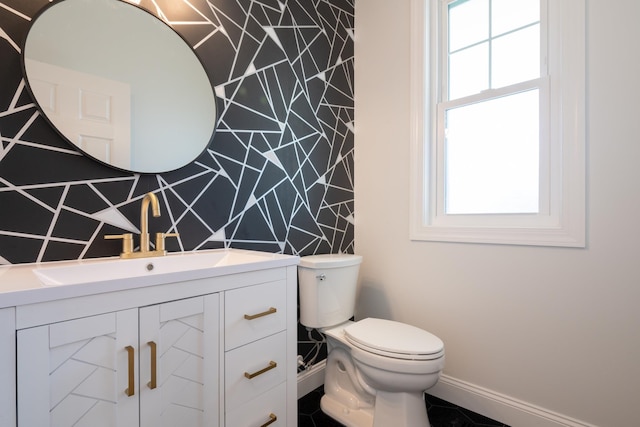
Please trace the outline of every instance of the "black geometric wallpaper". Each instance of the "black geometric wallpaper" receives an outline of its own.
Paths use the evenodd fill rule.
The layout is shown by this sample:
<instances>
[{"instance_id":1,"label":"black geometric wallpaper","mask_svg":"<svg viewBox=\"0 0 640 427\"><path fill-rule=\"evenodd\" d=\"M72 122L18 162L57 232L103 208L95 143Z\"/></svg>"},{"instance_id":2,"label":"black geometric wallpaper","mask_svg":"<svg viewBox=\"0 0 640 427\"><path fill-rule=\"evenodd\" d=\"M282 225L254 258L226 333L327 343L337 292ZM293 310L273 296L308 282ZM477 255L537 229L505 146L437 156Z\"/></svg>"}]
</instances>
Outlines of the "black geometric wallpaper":
<instances>
[{"instance_id":1,"label":"black geometric wallpaper","mask_svg":"<svg viewBox=\"0 0 640 427\"><path fill-rule=\"evenodd\" d=\"M353 182L353 140L354 118L353 85L354 0L142 0L140 6L165 20L195 48L213 82L220 111L216 133L209 148L192 163L176 171L154 175L133 174L112 169L87 158L62 139L40 115L25 86L20 64L21 46L32 18L49 0L0 0L0 264L7 264L113 256L120 252L120 241L104 240L104 234L138 233L141 198L153 190L160 198L162 215L149 220L149 232L179 232L180 238L166 240L169 251L188 251L213 248L230 247L300 255L335 252L353 252L354 239Z\"/></svg>"}]
</instances>

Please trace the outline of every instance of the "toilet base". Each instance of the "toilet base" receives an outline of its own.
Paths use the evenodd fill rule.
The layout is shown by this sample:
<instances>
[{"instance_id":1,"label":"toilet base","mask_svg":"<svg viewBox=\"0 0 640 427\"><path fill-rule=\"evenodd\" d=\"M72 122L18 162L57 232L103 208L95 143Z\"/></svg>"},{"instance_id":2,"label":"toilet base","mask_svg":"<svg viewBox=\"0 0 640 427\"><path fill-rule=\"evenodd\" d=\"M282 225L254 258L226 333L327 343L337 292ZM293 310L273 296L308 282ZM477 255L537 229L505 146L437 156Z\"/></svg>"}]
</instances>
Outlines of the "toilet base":
<instances>
[{"instance_id":1,"label":"toilet base","mask_svg":"<svg viewBox=\"0 0 640 427\"><path fill-rule=\"evenodd\" d=\"M430 427L424 399L424 393L403 393L378 391L375 402L374 420L373 427L393 426L394 427Z\"/></svg>"},{"instance_id":2,"label":"toilet base","mask_svg":"<svg viewBox=\"0 0 640 427\"><path fill-rule=\"evenodd\" d=\"M348 407L332 397L332 396L326 394L321 397L320 406L323 412L348 427L373 427L373 408L365 408L353 409Z\"/></svg>"},{"instance_id":3,"label":"toilet base","mask_svg":"<svg viewBox=\"0 0 640 427\"><path fill-rule=\"evenodd\" d=\"M430 427L423 394L409 393L392 393L378 392L374 408L360 408L356 409L350 408L329 395L324 395L321 399L320 406L324 413L348 427L386 427L390 426L399 427Z\"/></svg>"}]
</instances>

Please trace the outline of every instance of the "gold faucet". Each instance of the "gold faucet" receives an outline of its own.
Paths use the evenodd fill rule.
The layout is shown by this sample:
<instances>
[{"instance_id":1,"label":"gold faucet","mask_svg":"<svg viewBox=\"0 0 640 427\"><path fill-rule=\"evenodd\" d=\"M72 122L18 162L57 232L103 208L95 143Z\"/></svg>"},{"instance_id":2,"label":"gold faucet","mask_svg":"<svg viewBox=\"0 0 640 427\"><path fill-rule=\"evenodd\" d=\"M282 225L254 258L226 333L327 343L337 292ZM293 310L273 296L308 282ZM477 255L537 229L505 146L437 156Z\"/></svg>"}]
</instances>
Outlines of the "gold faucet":
<instances>
[{"instance_id":1,"label":"gold faucet","mask_svg":"<svg viewBox=\"0 0 640 427\"><path fill-rule=\"evenodd\" d=\"M133 237L131 233L127 233L120 235L104 235L105 239L123 239L122 253L119 255L123 258L138 258L160 256L166 255L165 242L165 237L178 237L179 233L156 233L155 246L155 250L150 250L150 241L148 229L148 210L150 204L153 217L160 217L160 211L158 199L154 193L150 192L143 197L141 208L140 232L140 247L138 252L133 250Z\"/></svg>"},{"instance_id":2,"label":"gold faucet","mask_svg":"<svg viewBox=\"0 0 640 427\"><path fill-rule=\"evenodd\" d=\"M140 230L141 231L140 238L140 253L149 253L149 244L148 221L148 210L149 204L151 204L152 212L153 217L160 217L160 211L159 204L157 196L153 193L149 192L144 197L142 201L141 209Z\"/></svg>"}]
</instances>

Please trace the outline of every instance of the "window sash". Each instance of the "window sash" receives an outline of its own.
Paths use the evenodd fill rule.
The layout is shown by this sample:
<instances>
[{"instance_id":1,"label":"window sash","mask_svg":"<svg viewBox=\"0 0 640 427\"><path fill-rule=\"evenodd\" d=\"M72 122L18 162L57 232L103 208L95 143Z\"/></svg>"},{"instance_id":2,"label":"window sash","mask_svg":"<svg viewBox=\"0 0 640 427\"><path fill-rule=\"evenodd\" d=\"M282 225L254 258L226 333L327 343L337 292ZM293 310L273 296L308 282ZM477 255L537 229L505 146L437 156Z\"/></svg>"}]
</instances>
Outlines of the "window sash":
<instances>
[{"instance_id":1,"label":"window sash","mask_svg":"<svg viewBox=\"0 0 640 427\"><path fill-rule=\"evenodd\" d=\"M537 77L541 78L548 75L547 62L547 37L548 25L547 14L548 10L547 5L547 0L539 0L540 6L540 11L539 20L534 22L529 23L499 34L491 34L491 25L485 38L481 39L472 45L466 46L450 51L449 44L449 5L461 1L459 0L438 0L440 4L438 14L439 20L433 23L437 33L437 39L439 56L438 61L440 68L438 75L440 81L439 94L438 99L441 101L450 100L450 83L449 79L450 73L450 55L484 44L488 46L487 58L486 83L487 90L496 89L492 86L493 81L492 44L498 40L515 33L539 24L540 44L539 60L540 66L540 73ZM489 12L488 19L492 19Z\"/></svg>"},{"instance_id":2,"label":"window sash","mask_svg":"<svg viewBox=\"0 0 640 427\"><path fill-rule=\"evenodd\" d=\"M437 226L469 226L474 224L481 226L496 226L503 224L510 227L533 225L539 226L548 225L558 220L557 215L552 211L557 211L558 194L551 191L552 182L557 182L558 173L553 171L550 163L551 155L559 155L552 152L553 148L550 144L549 129L549 81L547 77L517 84L504 88L488 90L482 93L451 101L442 102L437 105L436 136L436 143L432 145L432 151L428 157L432 158L431 174L428 180L431 184L431 192L434 196L430 204L430 224ZM476 214L448 214L445 209L446 186L445 153L445 117L448 110L536 89L539 93L539 168L538 213ZM552 206L557 208L552 210Z\"/></svg>"},{"instance_id":3,"label":"window sash","mask_svg":"<svg viewBox=\"0 0 640 427\"><path fill-rule=\"evenodd\" d=\"M540 0L540 16L536 24L540 24L540 78L514 84L499 88L490 88L479 93L466 96L457 99L449 100L449 34L449 5L459 0L441 0L439 7L439 20L436 31L439 49L438 59L441 71L438 76L440 90L436 107L435 136L435 144L432 144L430 175L426 176L431 184L429 208L429 222L435 226L505 226L509 227L524 226L547 226L559 220L552 210L557 203L550 191L557 173L552 173L550 161L551 148L549 144L549 81L545 58L547 54L546 45L547 36L546 0ZM446 205L445 132L445 117L448 110L507 96L533 89L538 89L540 95L539 104L539 130L538 213L448 214L445 209ZM494 36L488 33L489 40Z\"/></svg>"}]
</instances>

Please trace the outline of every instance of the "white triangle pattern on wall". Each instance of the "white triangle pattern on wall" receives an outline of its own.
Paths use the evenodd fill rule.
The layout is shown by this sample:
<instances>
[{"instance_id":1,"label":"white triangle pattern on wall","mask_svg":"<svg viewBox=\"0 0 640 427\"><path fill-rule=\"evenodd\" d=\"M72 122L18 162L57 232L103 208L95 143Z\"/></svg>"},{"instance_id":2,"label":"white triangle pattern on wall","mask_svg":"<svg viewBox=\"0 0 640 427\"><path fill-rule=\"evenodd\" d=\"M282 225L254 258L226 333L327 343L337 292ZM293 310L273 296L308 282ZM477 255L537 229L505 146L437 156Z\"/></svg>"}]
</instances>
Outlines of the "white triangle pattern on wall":
<instances>
[{"instance_id":1,"label":"white triangle pattern on wall","mask_svg":"<svg viewBox=\"0 0 640 427\"><path fill-rule=\"evenodd\" d=\"M181 238L167 242L170 250L194 250L221 247L237 247L298 254L353 251L353 1L308 2L303 0L283 2L243 2L191 1L171 2L173 9L164 11L143 0L141 5L166 18L197 50L206 48L209 43L225 41L231 50L220 69L211 70L222 110L213 144L195 163L175 173L145 176L114 171L94 164L59 139L37 113L21 78L3 90L10 103L0 107L0 264L117 255L116 242L104 242L103 235L138 231L140 200L146 191L155 191L162 200L162 218L149 220L151 231L178 232ZM28 29L28 13L0 0L0 5L12 19L5 22L0 18L0 46L4 40L7 48L0 50L0 62L3 55L19 55L19 34L8 30L17 23ZM186 19L175 14L182 8L188 14ZM12 123L10 133L2 123Z\"/></svg>"}]
</instances>

